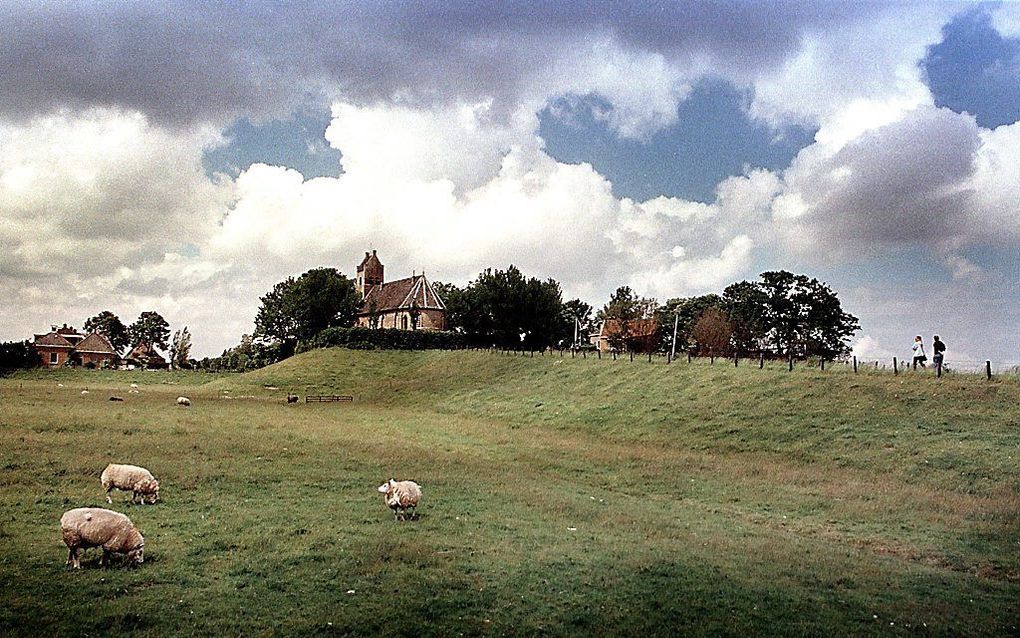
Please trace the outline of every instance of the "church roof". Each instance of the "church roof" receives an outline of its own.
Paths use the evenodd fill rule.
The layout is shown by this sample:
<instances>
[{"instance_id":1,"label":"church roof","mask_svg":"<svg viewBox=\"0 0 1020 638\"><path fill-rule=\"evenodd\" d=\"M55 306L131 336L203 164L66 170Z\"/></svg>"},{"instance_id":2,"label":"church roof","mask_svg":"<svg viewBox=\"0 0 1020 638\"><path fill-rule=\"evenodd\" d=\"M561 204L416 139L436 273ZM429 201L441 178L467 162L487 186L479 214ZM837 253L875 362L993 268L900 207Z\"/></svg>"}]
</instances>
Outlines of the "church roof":
<instances>
[{"instance_id":1,"label":"church roof","mask_svg":"<svg viewBox=\"0 0 1020 638\"><path fill-rule=\"evenodd\" d=\"M436 293L424 275L417 275L412 277L393 281L371 287L362 304L361 314L369 314L409 308L415 305L420 309L432 309L445 310L445 304Z\"/></svg>"}]
</instances>

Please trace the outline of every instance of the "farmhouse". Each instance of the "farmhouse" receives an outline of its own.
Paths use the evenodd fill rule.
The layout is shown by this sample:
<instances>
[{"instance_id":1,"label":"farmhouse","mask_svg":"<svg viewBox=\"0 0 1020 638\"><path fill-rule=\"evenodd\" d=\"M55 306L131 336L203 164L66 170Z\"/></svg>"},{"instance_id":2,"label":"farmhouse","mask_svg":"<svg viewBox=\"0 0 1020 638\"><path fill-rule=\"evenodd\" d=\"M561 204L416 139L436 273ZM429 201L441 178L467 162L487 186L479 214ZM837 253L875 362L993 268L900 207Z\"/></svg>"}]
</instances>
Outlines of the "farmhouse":
<instances>
[{"instance_id":1,"label":"farmhouse","mask_svg":"<svg viewBox=\"0 0 1020 638\"><path fill-rule=\"evenodd\" d=\"M169 367L168 362L156 350L151 344L143 342L136 345L125 358L125 365L147 369L164 369Z\"/></svg>"},{"instance_id":2,"label":"farmhouse","mask_svg":"<svg viewBox=\"0 0 1020 638\"><path fill-rule=\"evenodd\" d=\"M617 347L636 352L652 352L657 345L656 340L658 329L658 321L651 319L636 319L627 321L618 319L606 319L600 325L598 331L591 333L590 340L600 351L607 352Z\"/></svg>"},{"instance_id":3,"label":"farmhouse","mask_svg":"<svg viewBox=\"0 0 1020 638\"><path fill-rule=\"evenodd\" d=\"M69 363L83 365L87 367L100 367L106 363L115 363L118 357L116 351L105 336L94 332L86 336L79 333L65 323L60 329L53 325L50 333L34 335L33 345L39 357L40 365L53 368L60 367Z\"/></svg>"},{"instance_id":4,"label":"farmhouse","mask_svg":"<svg viewBox=\"0 0 1020 638\"><path fill-rule=\"evenodd\" d=\"M362 305L357 317L357 326L377 328L393 328L405 330L444 330L446 306L423 274L388 282L384 282L384 268L374 250L370 253L366 252L363 260L357 268L356 287L362 298Z\"/></svg>"}]
</instances>

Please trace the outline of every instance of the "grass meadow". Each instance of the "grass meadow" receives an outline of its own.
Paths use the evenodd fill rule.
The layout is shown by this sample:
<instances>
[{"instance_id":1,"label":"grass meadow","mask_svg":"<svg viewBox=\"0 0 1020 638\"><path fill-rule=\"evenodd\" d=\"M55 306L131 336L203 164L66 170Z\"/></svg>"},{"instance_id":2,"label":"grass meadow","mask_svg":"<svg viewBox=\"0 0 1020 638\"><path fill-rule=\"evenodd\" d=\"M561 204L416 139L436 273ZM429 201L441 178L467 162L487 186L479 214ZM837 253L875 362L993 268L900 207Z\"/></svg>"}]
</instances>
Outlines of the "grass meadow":
<instances>
[{"instance_id":1,"label":"grass meadow","mask_svg":"<svg viewBox=\"0 0 1020 638\"><path fill-rule=\"evenodd\" d=\"M965 375L921 376L726 365L510 356L479 352L367 352L316 350L246 375L38 370L0 380L0 636L587 635L1020 636L1020 382ZM128 493L115 492L113 508L128 514L146 537L145 565L99 569L97 549L86 552L82 571L67 573L58 520L67 508L106 505L98 476L109 461L147 466L161 481L161 502L153 506L131 506ZM425 489L418 520L396 523L374 488L391 476L417 480ZM353 404L285 404L286 392L353 394ZM174 405L181 393L194 401L190 409Z\"/></svg>"}]
</instances>

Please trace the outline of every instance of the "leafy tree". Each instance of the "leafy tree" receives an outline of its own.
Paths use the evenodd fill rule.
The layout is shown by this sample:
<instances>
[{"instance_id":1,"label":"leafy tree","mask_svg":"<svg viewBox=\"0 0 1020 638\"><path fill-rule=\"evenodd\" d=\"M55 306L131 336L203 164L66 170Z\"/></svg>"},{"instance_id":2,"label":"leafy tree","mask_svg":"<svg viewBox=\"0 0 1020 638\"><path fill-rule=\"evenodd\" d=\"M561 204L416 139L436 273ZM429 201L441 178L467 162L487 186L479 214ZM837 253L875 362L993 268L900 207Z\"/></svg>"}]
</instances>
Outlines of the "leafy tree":
<instances>
[{"instance_id":1,"label":"leafy tree","mask_svg":"<svg viewBox=\"0 0 1020 638\"><path fill-rule=\"evenodd\" d=\"M97 315L86 320L84 325L84 329L86 333L96 332L106 337L114 348L118 353L122 352L131 345L131 337L127 328L121 321L118 316L108 310L104 310Z\"/></svg>"},{"instance_id":2,"label":"leafy tree","mask_svg":"<svg viewBox=\"0 0 1020 638\"><path fill-rule=\"evenodd\" d=\"M186 326L181 330L176 331L173 336L170 347L170 367L176 369L184 369L190 367L189 361L191 346L191 334Z\"/></svg>"},{"instance_id":3,"label":"leafy tree","mask_svg":"<svg viewBox=\"0 0 1020 638\"><path fill-rule=\"evenodd\" d=\"M435 284L436 291L444 300L447 310L447 329L465 334L471 343L482 345L498 345L508 347L542 348L554 343L565 334L562 297L559 284L551 279L545 281L526 277L512 264L505 270L485 270L464 288L442 283Z\"/></svg>"},{"instance_id":4,"label":"leafy tree","mask_svg":"<svg viewBox=\"0 0 1020 638\"><path fill-rule=\"evenodd\" d=\"M255 320L255 339L281 345L284 356L292 354L298 340L310 339L323 329L334 327L348 327L354 324L361 301L353 282L334 268L317 268L306 272L296 279L291 277L275 285L273 289L261 298L261 304Z\"/></svg>"},{"instance_id":5,"label":"leafy tree","mask_svg":"<svg viewBox=\"0 0 1020 638\"><path fill-rule=\"evenodd\" d=\"M0 370L22 368L30 368L38 365L39 360L35 350L29 341L26 340L21 342L4 342L0 343Z\"/></svg>"},{"instance_id":6,"label":"leafy tree","mask_svg":"<svg viewBox=\"0 0 1020 638\"><path fill-rule=\"evenodd\" d=\"M691 335L697 346L699 354L718 355L724 355L730 352L732 333L732 327L725 312L718 307L712 306L703 311L694 324Z\"/></svg>"},{"instance_id":7,"label":"leafy tree","mask_svg":"<svg viewBox=\"0 0 1020 638\"><path fill-rule=\"evenodd\" d=\"M570 343L571 345L587 344L589 335L591 331L592 314L593 310L592 306L578 299L574 299L563 303L562 322L564 330L561 339L564 343ZM575 325L577 333L577 343L575 344Z\"/></svg>"},{"instance_id":8,"label":"leafy tree","mask_svg":"<svg viewBox=\"0 0 1020 638\"><path fill-rule=\"evenodd\" d=\"M168 339L170 335L169 325L159 313L154 311L141 312L139 318L127 329L132 344L144 343L154 347L165 349L168 347Z\"/></svg>"},{"instance_id":9,"label":"leafy tree","mask_svg":"<svg viewBox=\"0 0 1020 638\"><path fill-rule=\"evenodd\" d=\"M850 350L849 339L860 329L857 317L843 311L837 295L826 285L816 279L783 271L770 271L761 274L761 282L739 282L728 287L724 292L724 305L734 322L734 339L740 349L762 348L771 350L774 356L820 356L831 359L847 355Z\"/></svg>"},{"instance_id":10,"label":"leafy tree","mask_svg":"<svg viewBox=\"0 0 1020 638\"><path fill-rule=\"evenodd\" d=\"M692 297L670 299L662 306L657 309L656 314L660 329L662 349L672 349L673 328L675 323L677 335L677 349L682 350L689 350L692 339L692 332L696 321L708 308L719 308L722 304L722 300L716 293Z\"/></svg>"}]
</instances>

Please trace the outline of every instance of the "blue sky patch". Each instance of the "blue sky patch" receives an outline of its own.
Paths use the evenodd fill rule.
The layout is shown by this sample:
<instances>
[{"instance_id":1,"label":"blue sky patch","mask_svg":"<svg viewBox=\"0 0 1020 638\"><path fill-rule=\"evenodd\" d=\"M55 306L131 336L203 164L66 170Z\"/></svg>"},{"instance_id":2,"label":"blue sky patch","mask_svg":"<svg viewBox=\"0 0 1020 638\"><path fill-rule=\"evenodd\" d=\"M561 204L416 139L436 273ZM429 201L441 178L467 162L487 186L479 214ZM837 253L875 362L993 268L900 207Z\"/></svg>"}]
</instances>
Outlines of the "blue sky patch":
<instances>
[{"instance_id":1,"label":"blue sky patch","mask_svg":"<svg viewBox=\"0 0 1020 638\"><path fill-rule=\"evenodd\" d=\"M777 132L765 124L748 118L746 110L749 96L724 80L710 79L700 82L678 109L678 122L643 141L619 138L609 127L605 118L597 115L612 109L611 105L597 96L571 97L561 99L540 113L540 134L550 155L561 162L572 163L587 162L613 183L614 193L640 201L662 195L704 202L713 202L715 186L728 176L743 174L749 168L783 169L787 166L798 151L812 142L815 130L794 126Z\"/></svg>"},{"instance_id":2,"label":"blue sky patch","mask_svg":"<svg viewBox=\"0 0 1020 638\"><path fill-rule=\"evenodd\" d=\"M920 64L938 106L945 106L957 112L967 112L974 115L979 125L988 129L1020 120L1020 39L1003 37L995 28L987 9L979 8L960 14L942 29L943 41L929 48L927 54Z\"/></svg>"},{"instance_id":3,"label":"blue sky patch","mask_svg":"<svg viewBox=\"0 0 1020 638\"><path fill-rule=\"evenodd\" d=\"M254 163L261 163L284 166L298 170L307 179L326 176L337 177L340 171L340 152L327 144L324 133L331 120L329 112L315 113L301 111L288 120L275 120L260 124L253 124L249 119L238 119L224 134L228 141L225 145L207 151L203 157L203 164L207 174L224 173L234 177Z\"/></svg>"}]
</instances>

